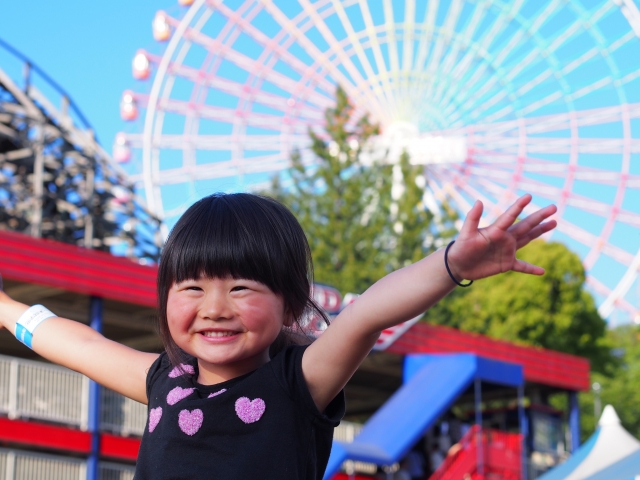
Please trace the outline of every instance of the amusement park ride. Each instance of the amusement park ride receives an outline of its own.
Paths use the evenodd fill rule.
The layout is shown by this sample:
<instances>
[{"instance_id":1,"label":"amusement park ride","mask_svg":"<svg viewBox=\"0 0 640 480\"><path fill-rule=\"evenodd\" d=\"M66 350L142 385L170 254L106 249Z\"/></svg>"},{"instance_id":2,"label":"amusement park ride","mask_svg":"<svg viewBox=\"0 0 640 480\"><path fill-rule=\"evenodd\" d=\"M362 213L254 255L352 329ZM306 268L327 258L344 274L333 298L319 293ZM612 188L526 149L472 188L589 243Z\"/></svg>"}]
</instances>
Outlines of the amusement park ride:
<instances>
[{"instance_id":1,"label":"amusement park ride","mask_svg":"<svg viewBox=\"0 0 640 480\"><path fill-rule=\"evenodd\" d=\"M4 65L0 65L0 210L0 228L25 233L34 237L50 239L105 251L114 249L124 255L144 261L157 261L161 240L159 236L159 220L148 212L138 199L126 174L100 146L89 123L67 93L35 64L0 39L0 49ZM23 78L18 82L3 71L9 61L23 68ZM42 91L53 92L56 98L48 97Z\"/></svg>"},{"instance_id":2,"label":"amusement park ride","mask_svg":"<svg viewBox=\"0 0 640 480\"><path fill-rule=\"evenodd\" d=\"M424 165L428 181L424 204L436 213L445 199L464 213L476 198L484 201L488 221L522 192L533 193L536 204L557 203L559 226L550 239L565 242L582 257L601 315L615 323L637 320L640 301L636 280L640 263L640 195L640 13L634 0L400 1L385 0L247 1L183 0L190 9L171 15L160 10L153 21L154 39L167 43L162 56L139 50L132 63L134 78L151 81L150 85L122 94L121 116L129 121L144 113L143 131L118 134L113 154L118 161L132 161L126 168L143 191L150 209L170 226L191 201L212 191L244 189L264 184L272 173L286 172L292 150L298 150L311 168L314 160L309 150L308 128L322 134L324 110L332 104L336 83L346 91L358 115L368 114L382 128L382 135L363 148L382 161L392 161L405 148L415 163Z\"/></svg>"},{"instance_id":3,"label":"amusement park ride","mask_svg":"<svg viewBox=\"0 0 640 480\"><path fill-rule=\"evenodd\" d=\"M178 0L184 9L158 13L152 23L154 39L168 44L160 56L141 49L133 56L133 76L148 86L124 92L120 107L124 120L144 119L140 130L117 134L112 157L100 147L89 125L68 95L37 67L5 44L0 45L26 68L21 81L0 71L0 229L25 233L0 232L0 266L7 290L18 299L46 302L63 315L87 323L104 319L104 335L146 352L162 348L150 322L155 306L155 265L163 237L189 203L212 191L262 188L275 173L286 182L290 156L296 150L309 168L315 168L307 137L310 128L323 138L324 109L331 106L337 83L346 91L358 117L367 115L381 126L381 135L357 147L368 162L394 162L405 149L414 164L424 165L427 182L422 205L437 214L445 201L464 212L477 197L486 204L487 221L522 191L532 192L536 203L556 202L559 227L550 239L565 242L581 256L602 315L616 321L638 320L640 300L637 284L640 255L640 16L635 0L428 0ZM370 419L357 437L338 432L329 468L332 474L345 467L342 479L367 466L396 464L421 435L430 430L456 406L465 409L475 426L459 442L463 449L450 456L432 478L490 478L533 478L580 444L577 392L589 389L588 361L556 352L513 345L443 327L411 322L385 332L377 348L347 386L350 420ZM2 331L0 365L0 414L0 467L0 479L23 480L26 471L66 472L55 478L130 479L146 417L143 407L104 389L98 396L81 376L27 359L33 355ZM316 294L328 311L341 308L341 296L330 287L316 286ZM563 427L562 413L548 407L549 394L568 394L568 428ZM483 411L482 400L507 399L500 413ZM109 255L108 251L138 260L134 262ZM62 383L75 393L59 393Z\"/></svg>"}]
</instances>

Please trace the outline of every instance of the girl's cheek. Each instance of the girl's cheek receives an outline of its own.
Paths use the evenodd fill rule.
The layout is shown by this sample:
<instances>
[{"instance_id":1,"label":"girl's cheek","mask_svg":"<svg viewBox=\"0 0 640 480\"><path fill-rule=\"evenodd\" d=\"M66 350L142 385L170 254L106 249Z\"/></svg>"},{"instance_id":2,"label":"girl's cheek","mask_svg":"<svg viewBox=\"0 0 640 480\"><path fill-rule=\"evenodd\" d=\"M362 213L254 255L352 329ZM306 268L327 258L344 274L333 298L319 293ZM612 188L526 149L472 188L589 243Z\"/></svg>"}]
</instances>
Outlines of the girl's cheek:
<instances>
[{"instance_id":1,"label":"girl's cheek","mask_svg":"<svg viewBox=\"0 0 640 480\"><path fill-rule=\"evenodd\" d=\"M251 329L265 329L269 330L273 329L279 332L284 322L284 308L275 301L271 304L266 302L261 304L252 306L251 309L245 310L244 321L245 325Z\"/></svg>"},{"instance_id":2,"label":"girl's cheek","mask_svg":"<svg viewBox=\"0 0 640 480\"><path fill-rule=\"evenodd\" d=\"M170 327L173 325L175 326L184 322L189 316L191 308L187 302L182 302L178 299L174 297L173 299L169 298L167 304L167 320Z\"/></svg>"}]
</instances>

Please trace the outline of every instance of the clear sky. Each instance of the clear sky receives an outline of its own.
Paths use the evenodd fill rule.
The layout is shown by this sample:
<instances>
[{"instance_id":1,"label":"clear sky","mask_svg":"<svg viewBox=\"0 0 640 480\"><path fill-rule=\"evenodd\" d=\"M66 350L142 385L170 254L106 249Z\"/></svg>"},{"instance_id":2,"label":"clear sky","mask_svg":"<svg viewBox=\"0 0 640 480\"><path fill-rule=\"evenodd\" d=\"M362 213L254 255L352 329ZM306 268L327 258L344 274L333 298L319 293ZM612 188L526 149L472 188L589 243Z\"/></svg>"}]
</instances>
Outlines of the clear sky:
<instances>
[{"instance_id":1,"label":"clear sky","mask_svg":"<svg viewBox=\"0 0 640 480\"><path fill-rule=\"evenodd\" d=\"M119 115L119 102L123 90L130 88L140 91L145 90L131 77L131 61L138 47L160 52L163 48L152 39L151 22L156 11L163 9L177 15L179 8L177 1L129 0L91 1L69 0L4 0L0 11L0 37L27 56L66 90L93 126L102 145L110 152L115 133L126 127Z\"/></svg>"}]
</instances>

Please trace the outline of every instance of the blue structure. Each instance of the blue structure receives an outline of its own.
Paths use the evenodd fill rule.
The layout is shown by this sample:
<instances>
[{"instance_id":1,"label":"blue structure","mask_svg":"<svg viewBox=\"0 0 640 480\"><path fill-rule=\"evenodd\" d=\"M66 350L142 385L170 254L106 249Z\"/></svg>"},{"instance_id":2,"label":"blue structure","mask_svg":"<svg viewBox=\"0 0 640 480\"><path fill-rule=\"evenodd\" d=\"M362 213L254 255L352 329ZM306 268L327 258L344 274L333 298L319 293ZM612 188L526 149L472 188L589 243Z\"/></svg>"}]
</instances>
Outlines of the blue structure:
<instances>
[{"instance_id":1,"label":"blue structure","mask_svg":"<svg viewBox=\"0 0 640 480\"><path fill-rule=\"evenodd\" d=\"M428 429L446 412L460 395L473 385L476 396L476 406L481 402L480 387L483 382L517 388L520 397L524 379L521 365L490 360L471 354L457 354L455 355L410 355L405 358L403 386L371 417L353 443L347 444L335 441L324 478L328 480L336 473L345 460L354 460L373 463L380 465L389 465L399 461Z\"/></svg>"},{"instance_id":2,"label":"blue structure","mask_svg":"<svg viewBox=\"0 0 640 480\"><path fill-rule=\"evenodd\" d=\"M570 408L569 413L569 428L571 436L571 452L577 452L580 447L580 413L578 399L578 393L574 391L569 393L569 404Z\"/></svg>"},{"instance_id":3,"label":"blue structure","mask_svg":"<svg viewBox=\"0 0 640 480\"><path fill-rule=\"evenodd\" d=\"M87 480L98 480L99 476L99 455L100 447L99 443L100 411L100 385L91 379L89 386L89 415L88 428L92 435L91 448L91 452L87 461ZM91 297L90 302L90 327L101 333L103 321L103 299L96 297Z\"/></svg>"},{"instance_id":4,"label":"blue structure","mask_svg":"<svg viewBox=\"0 0 640 480\"><path fill-rule=\"evenodd\" d=\"M595 432L568 460L545 473L539 480L630 480L640 474L640 442L636 439L623 428L615 411L611 405L606 405Z\"/></svg>"},{"instance_id":5,"label":"blue structure","mask_svg":"<svg viewBox=\"0 0 640 480\"><path fill-rule=\"evenodd\" d=\"M616 479L625 480L630 480L640 476L640 451L637 451L614 464L609 467L602 470L592 476L586 478L585 480L612 480Z\"/></svg>"}]
</instances>

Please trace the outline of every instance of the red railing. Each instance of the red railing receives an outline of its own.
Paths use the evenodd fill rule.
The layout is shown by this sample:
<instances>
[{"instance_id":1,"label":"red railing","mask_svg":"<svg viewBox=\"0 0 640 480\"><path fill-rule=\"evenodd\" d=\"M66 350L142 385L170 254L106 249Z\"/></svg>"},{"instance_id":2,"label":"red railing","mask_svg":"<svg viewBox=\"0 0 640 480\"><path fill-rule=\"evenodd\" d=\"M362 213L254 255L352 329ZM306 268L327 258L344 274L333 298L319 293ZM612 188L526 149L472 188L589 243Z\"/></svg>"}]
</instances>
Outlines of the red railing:
<instances>
[{"instance_id":1,"label":"red railing","mask_svg":"<svg viewBox=\"0 0 640 480\"><path fill-rule=\"evenodd\" d=\"M485 429L480 430L479 426L473 426L459 443L459 447L451 453L428 480L519 480L521 476L521 470L522 462L521 455L522 435L503 432L495 430ZM482 459L483 473L479 472L479 459ZM482 437L481 448L481 453L477 452L480 437Z\"/></svg>"}]
</instances>

